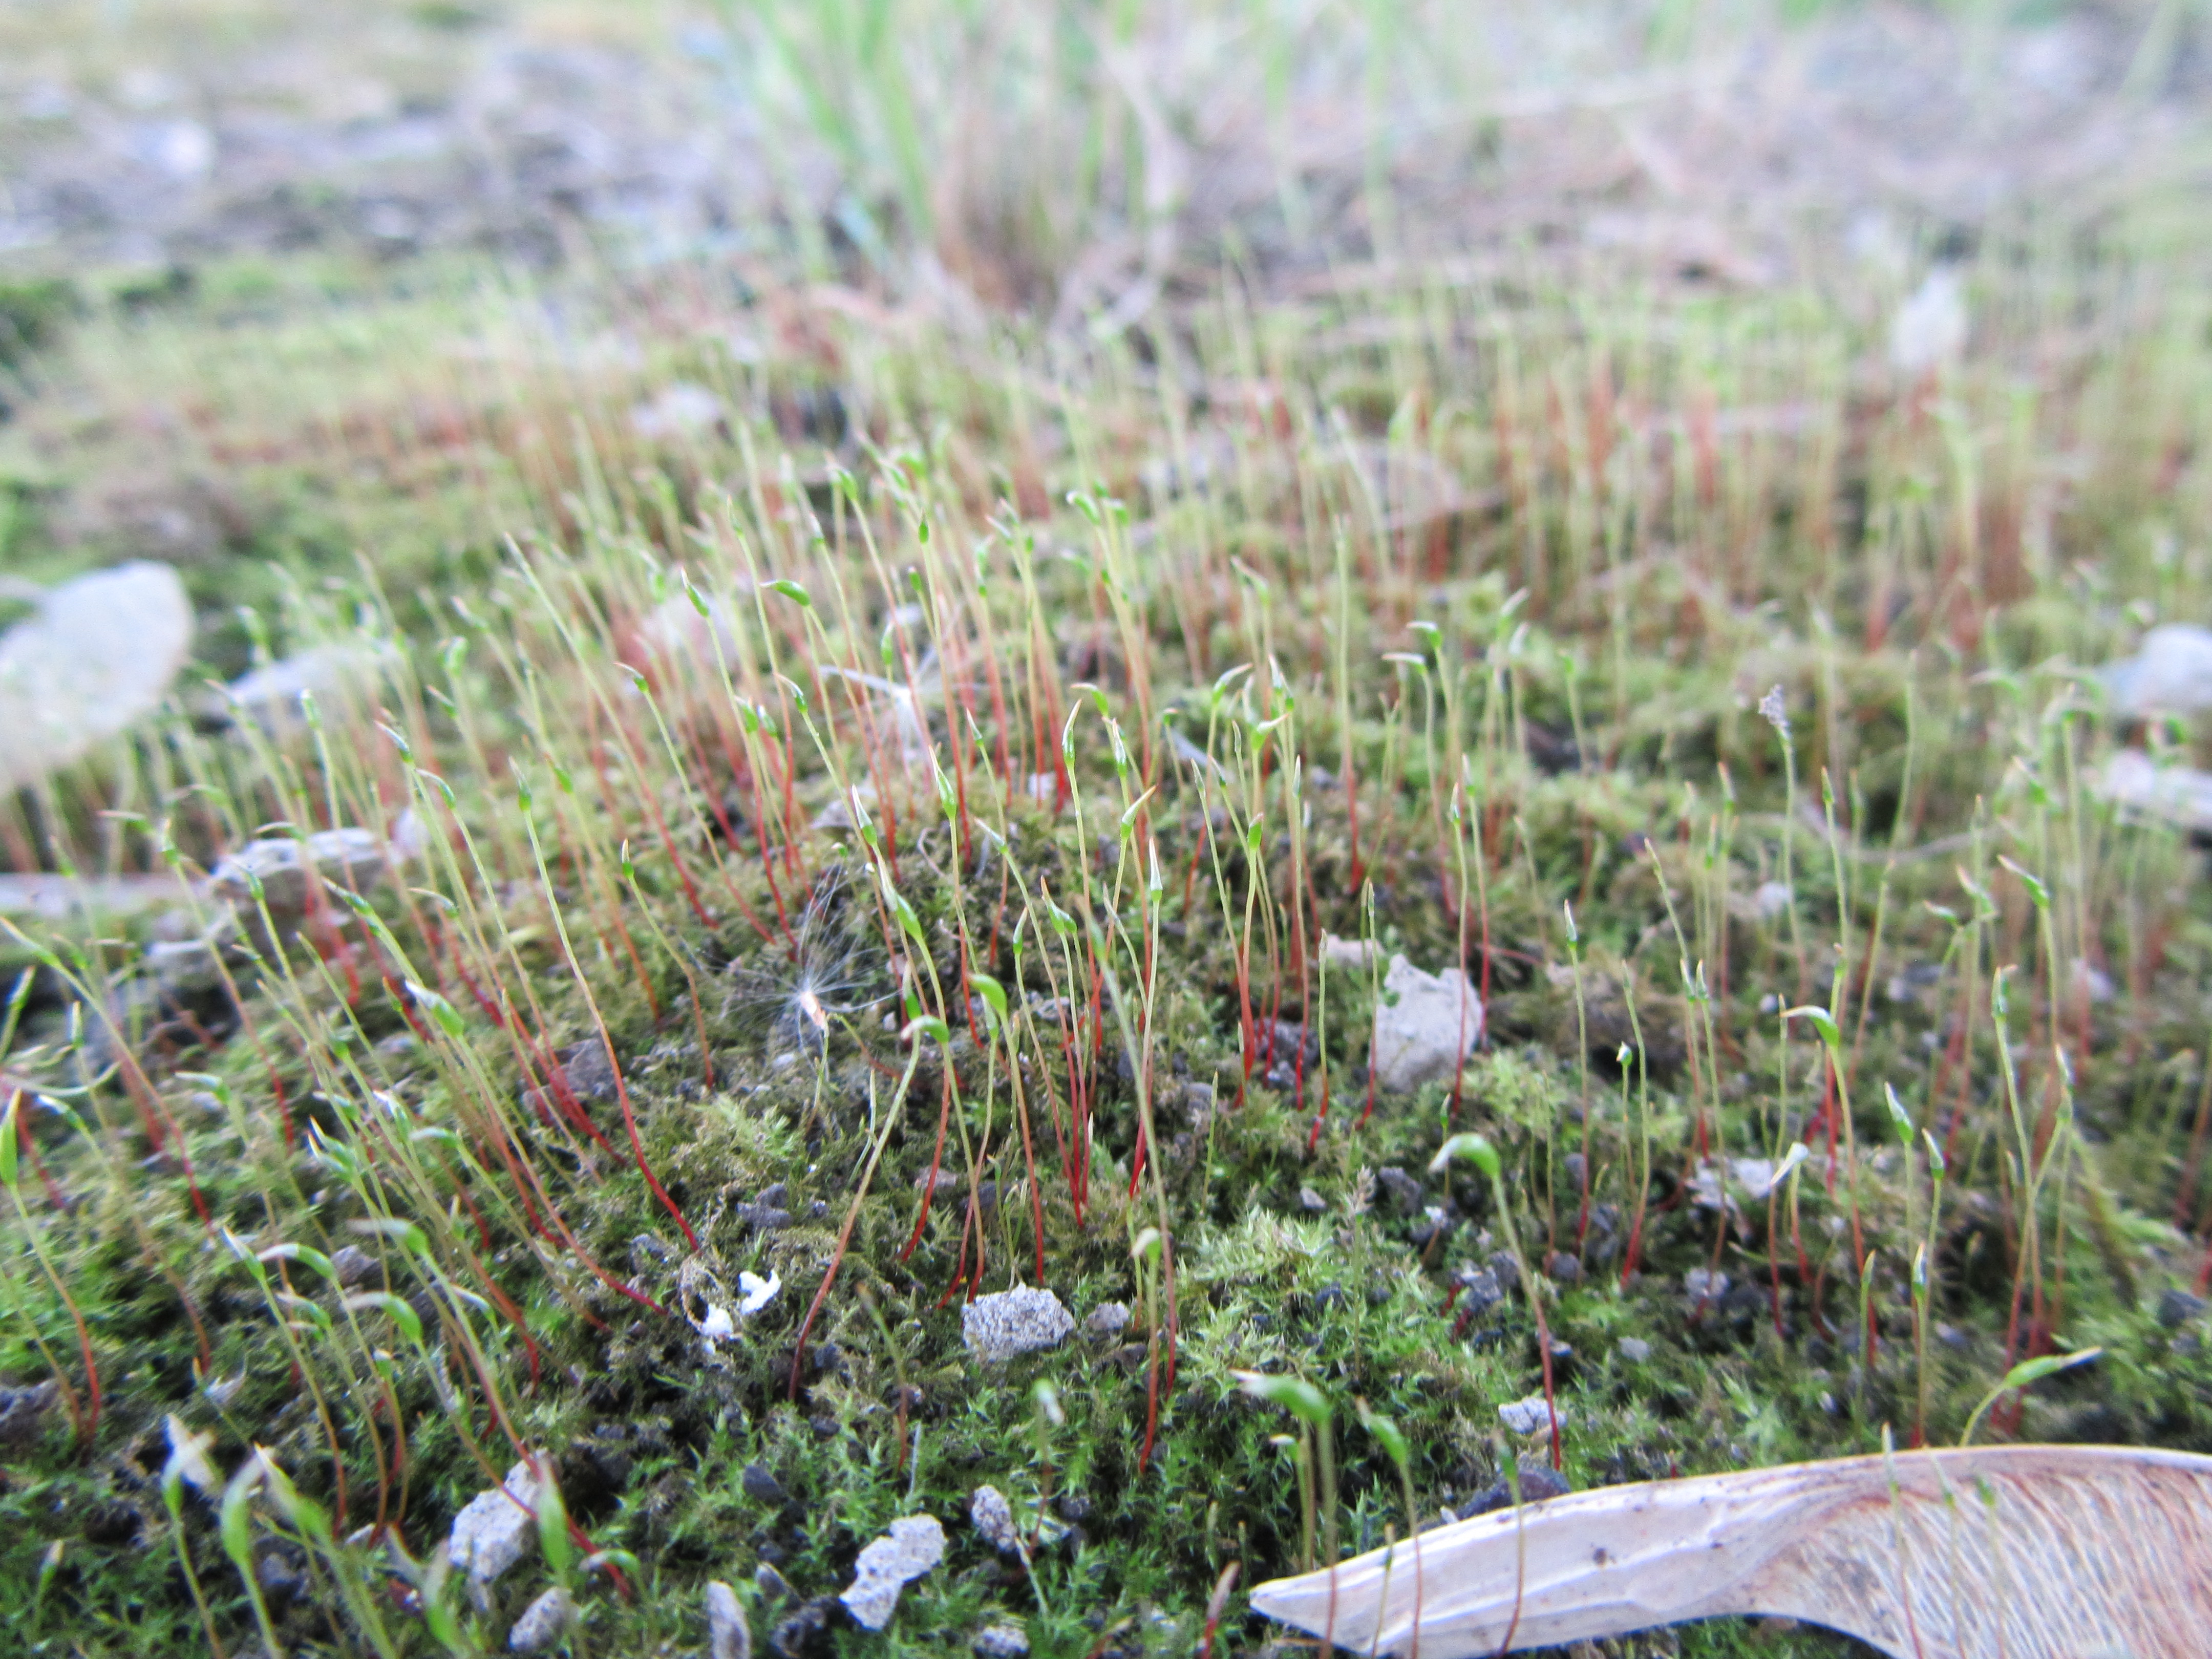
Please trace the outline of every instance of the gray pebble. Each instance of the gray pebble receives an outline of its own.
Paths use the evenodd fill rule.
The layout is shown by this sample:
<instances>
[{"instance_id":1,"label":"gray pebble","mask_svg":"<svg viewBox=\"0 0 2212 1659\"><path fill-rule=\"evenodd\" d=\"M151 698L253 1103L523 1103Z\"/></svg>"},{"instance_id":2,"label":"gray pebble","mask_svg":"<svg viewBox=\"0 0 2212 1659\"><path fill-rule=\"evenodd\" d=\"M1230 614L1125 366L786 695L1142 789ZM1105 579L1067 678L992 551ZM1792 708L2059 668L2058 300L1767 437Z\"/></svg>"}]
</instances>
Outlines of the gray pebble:
<instances>
[{"instance_id":1,"label":"gray pebble","mask_svg":"<svg viewBox=\"0 0 2212 1659\"><path fill-rule=\"evenodd\" d=\"M567 1590L556 1586L533 1601L511 1627L507 1644L511 1652L536 1654L550 1647L562 1637L575 1616L575 1604Z\"/></svg>"},{"instance_id":2,"label":"gray pebble","mask_svg":"<svg viewBox=\"0 0 2212 1659\"><path fill-rule=\"evenodd\" d=\"M979 1297L963 1308L963 1339L975 1357L988 1363L1054 1347L1074 1329L1074 1319L1054 1292L1040 1287L1020 1287Z\"/></svg>"}]
</instances>

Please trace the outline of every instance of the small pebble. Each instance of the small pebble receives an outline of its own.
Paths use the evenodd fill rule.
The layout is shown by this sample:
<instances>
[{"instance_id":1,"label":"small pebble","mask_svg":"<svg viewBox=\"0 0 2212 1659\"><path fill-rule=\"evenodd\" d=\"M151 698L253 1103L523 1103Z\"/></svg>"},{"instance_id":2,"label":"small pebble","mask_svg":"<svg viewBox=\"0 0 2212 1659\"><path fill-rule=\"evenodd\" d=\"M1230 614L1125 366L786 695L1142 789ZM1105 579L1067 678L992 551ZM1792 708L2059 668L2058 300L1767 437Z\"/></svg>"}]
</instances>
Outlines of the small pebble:
<instances>
[{"instance_id":1,"label":"small pebble","mask_svg":"<svg viewBox=\"0 0 2212 1659\"><path fill-rule=\"evenodd\" d=\"M971 1495L969 1509L971 1522L984 1539L1002 1555L1018 1556L1022 1552L1020 1533L1010 1504L1003 1493L993 1486L986 1485L977 1487Z\"/></svg>"},{"instance_id":2,"label":"small pebble","mask_svg":"<svg viewBox=\"0 0 2212 1659\"><path fill-rule=\"evenodd\" d=\"M756 1462L746 1465L741 1474L740 1484L745 1495L762 1504L780 1506L786 1501L786 1492L775 1474L762 1463Z\"/></svg>"},{"instance_id":3,"label":"small pebble","mask_svg":"<svg viewBox=\"0 0 2212 1659\"><path fill-rule=\"evenodd\" d=\"M1650 1342L1639 1338L1630 1337L1622 1339L1617 1346L1617 1351L1626 1359L1633 1364L1644 1364L1650 1359L1652 1351Z\"/></svg>"},{"instance_id":4,"label":"small pebble","mask_svg":"<svg viewBox=\"0 0 2212 1659\"><path fill-rule=\"evenodd\" d=\"M1520 1503L1533 1504L1567 1494L1572 1489L1565 1477L1545 1464L1533 1461L1520 1467L1517 1486ZM1512 1506L1515 1483L1501 1479L1457 1510L1457 1517L1462 1520Z\"/></svg>"},{"instance_id":5,"label":"small pebble","mask_svg":"<svg viewBox=\"0 0 2212 1659\"><path fill-rule=\"evenodd\" d=\"M750 1659L751 1644L749 1623L731 1585L722 1581L711 1581L707 1587L705 1596L709 1636L708 1659Z\"/></svg>"},{"instance_id":6,"label":"small pebble","mask_svg":"<svg viewBox=\"0 0 2212 1659\"><path fill-rule=\"evenodd\" d=\"M1484 1312L1502 1300L1505 1293L1496 1273L1490 1268L1469 1265L1461 1269L1456 1280L1463 1292L1465 1306L1473 1313Z\"/></svg>"},{"instance_id":7,"label":"small pebble","mask_svg":"<svg viewBox=\"0 0 2212 1659\"><path fill-rule=\"evenodd\" d=\"M963 1339L976 1358L988 1363L1054 1347L1074 1329L1074 1320L1054 1291L1038 1287L1019 1287L976 1298L963 1308Z\"/></svg>"},{"instance_id":8,"label":"small pebble","mask_svg":"<svg viewBox=\"0 0 2212 1659\"><path fill-rule=\"evenodd\" d=\"M1524 1436L1549 1431L1553 1413L1542 1395L1537 1394L1519 1401L1498 1406L1497 1412L1499 1419L1510 1431ZM1569 1418L1564 1405L1556 1409L1557 1419L1563 1426Z\"/></svg>"},{"instance_id":9,"label":"small pebble","mask_svg":"<svg viewBox=\"0 0 2212 1659\"><path fill-rule=\"evenodd\" d=\"M769 1646L784 1659L801 1659L810 1652L831 1616L836 1604L823 1597L801 1604L776 1624L769 1635Z\"/></svg>"},{"instance_id":10,"label":"small pebble","mask_svg":"<svg viewBox=\"0 0 2212 1659\"><path fill-rule=\"evenodd\" d=\"M2205 1299L2176 1288L2169 1288L2162 1295L2158 1304L2155 1316L2160 1325L2170 1329L2186 1324L2203 1313L2207 1306Z\"/></svg>"},{"instance_id":11,"label":"small pebble","mask_svg":"<svg viewBox=\"0 0 2212 1659\"><path fill-rule=\"evenodd\" d=\"M190 652L194 623L191 602L174 567L152 561L137 561L80 577L44 593L31 615L0 634L0 787L12 793L73 762L103 740L125 730L158 708Z\"/></svg>"},{"instance_id":12,"label":"small pebble","mask_svg":"<svg viewBox=\"0 0 2212 1659\"><path fill-rule=\"evenodd\" d=\"M50 1379L39 1383L17 1386L0 1386L0 1445L16 1449L34 1443L50 1408L60 1396L57 1383ZM174 1416L169 1419L173 1447L182 1430Z\"/></svg>"},{"instance_id":13,"label":"small pebble","mask_svg":"<svg viewBox=\"0 0 2212 1659\"><path fill-rule=\"evenodd\" d=\"M1731 1280L1724 1272L1701 1267L1689 1269L1684 1275L1684 1289L1693 1302L1700 1304L1717 1302L1727 1292Z\"/></svg>"},{"instance_id":14,"label":"small pebble","mask_svg":"<svg viewBox=\"0 0 2212 1659\"><path fill-rule=\"evenodd\" d=\"M255 1579L271 1601L280 1607L306 1595L310 1587L303 1566L276 1549L260 1555L255 1563Z\"/></svg>"},{"instance_id":15,"label":"small pebble","mask_svg":"<svg viewBox=\"0 0 2212 1659\"><path fill-rule=\"evenodd\" d=\"M1400 1167L1388 1166L1378 1170L1376 1176L1379 1184L1389 1193L1406 1213L1418 1213L1423 1209L1425 1200L1423 1184Z\"/></svg>"},{"instance_id":16,"label":"small pebble","mask_svg":"<svg viewBox=\"0 0 2212 1659\"><path fill-rule=\"evenodd\" d=\"M510 1629L507 1646L516 1653L537 1653L550 1648L559 1639L572 1621L577 1609L568 1590L556 1586L533 1601Z\"/></svg>"},{"instance_id":17,"label":"small pebble","mask_svg":"<svg viewBox=\"0 0 2212 1659\"><path fill-rule=\"evenodd\" d=\"M1484 1029L1484 1006L1460 967L1451 967L1435 975L1415 968L1402 955L1392 957L1383 983L1387 1000L1376 1009L1371 1050L1375 1082L1383 1091L1394 1093L1409 1092L1425 1082L1454 1078L1480 1042Z\"/></svg>"},{"instance_id":18,"label":"small pebble","mask_svg":"<svg viewBox=\"0 0 2212 1659\"><path fill-rule=\"evenodd\" d=\"M1106 1340L1116 1339L1130 1322L1132 1313L1127 1304L1118 1301L1103 1303L1091 1311L1085 1322L1086 1332L1093 1337Z\"/></svg>"},{"instance_id":19,"label":"small pebble","mask_svg":"<svg viewBox=\"0 0 2212 1659\"><path fill-rule=\"evenodd\" d=\"M248 842L220 861L208 879L210 894L245 915L256 916L264 905L273 919L284 920L302 915L311 903L311 880L332 883L361 893L377 884L388 858L385 845L368 830L350 826L312 834L301 841L270 837Z\"/></svg>"},{"instance_id":20,"label":"small pebble","mask_svg":"<svg viewBox=\"0 0 2212 1659\"><path fill-rule=\"evenodd\" d=\"M973 1638L973 1650L983 1659L1024 1659L1030 1651L1030 1643L1025 1632L1018 1626L1010 1623L1000 1622L983 1627Z\"/></svg>"},{"instance_id":21,"label":"small pebble","mask_svg":"<svg viewBox=\"0 0 2212 1659\"><path fill-rule=\"evenodd\" d=\"M931 1570L942 1559L946 1542L941 1524L933 1516L924 1515L902 1517L891 1522L886 1535L875 1540L863 1548L854 1564L854 1580L838 1597L856 1622L870 1631L881 1631L890 1623L905 1583Z\"/></svg>"},{"instance_id":22,"label":"small pebble","mask_svg":"<svg viewBox=\"0 0 2212 1659\"><path fill-rule=\"evenodd\" d=\"M479 1494L455 1516L447 1547L449 1560L480 1585L489 1584L522 1558L537 1528L534 1510L538 1494L538 1480L528 1462L518 1462L509 1471L501 1486Z\"/></svg>"}]
</instances>

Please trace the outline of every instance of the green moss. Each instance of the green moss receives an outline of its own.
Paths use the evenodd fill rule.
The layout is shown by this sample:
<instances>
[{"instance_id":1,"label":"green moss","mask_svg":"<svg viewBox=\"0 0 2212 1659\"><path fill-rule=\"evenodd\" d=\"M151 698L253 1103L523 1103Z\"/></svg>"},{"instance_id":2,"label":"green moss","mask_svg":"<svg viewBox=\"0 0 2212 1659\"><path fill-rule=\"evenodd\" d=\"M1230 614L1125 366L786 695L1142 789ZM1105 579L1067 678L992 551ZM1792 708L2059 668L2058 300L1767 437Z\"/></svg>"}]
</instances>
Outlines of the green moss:
<instances>
[{"instance_id":1,"label":"green moss","mask_svg":"<svg viewBox=\"0 0 2212 1659\"><path fill-rule=\"evenodd\" d=\"M628 1581L591 1576L583 1651L696 1650L706 1580L736 1583L757 1635L843 1586L860 1547L902 1513L938 1515L951 1547L882 1638L830 1621L823 1652L960 1651L984 1622L1018 1620L1040 1657L1192 1652L1209 1592L1232 1561L1249 1586L1295 1564L1302 1522L1287 1418L1240 1389L1237 1372L1295 1373L1336 1407L1344 1547L1372 1547L1409 1524L1395 1473L1352 1415L1360 1399L1403 1426L1425 1521L1501 1480L1509 1435L1496 1410L1541 1386L1536 1319L1506 1241L1541 1273L1568 1478L1579 1487L1863 1451L1890 1431L1947 1439L2028 1344L2105 1350L2003 1409L2000 1433L2212 1445L2212 1374L2175 1290L2194 1283L2207 910L2179 835L2106 811L2086 781L2124 734L2089 720L2076 664L2116 647L2154 575L2117 555L2094 583L2063 572L2154 519L2203 520L2203 489L2148 504L2096 461L2029 599L1973 616L1930 548L1844 583L1821 512L1853 493L1866 523L1954 523L1942 430L1840 379L1875 325L1841 295L1700 300L1673 316L1671 343L1506 283L1456 295L1516 332L1522 386L1419 307L1365 298L1192 326L1196 362L1342 398L1264 420L1230 398L1180 409L1110 341L1038 412L1019 343L884 337L833 321L754 374L631 285L562 289L577 327L628 330L623 353L545 341L531 304L491 289L312 298L246 273L130 323L89 319L68 349L74 385L189 403L256 483L252 531L191 577L202 602L256 611L203 636L201 666L364 635L391 647L364 717L275 738L173 723L53 793L79 862L212 859L270 823L428 826L398 876L231 958L244 1018L162 1024L131 1073L87 1075L79 999L136 984L155 922L59 938L8 1064L41 1091L9 1237L49 1250L102 1373L101 1423L80 1443L55 1405L0 1487L0 1609L38 1651L187 1650L204 1641L179 1542L233 1651L258 1638L207 1495L162 1510L167 1418L209 1432L225 1475L260 1445L345 1534L384 1520L418 1562L525 1444L554 1460L570 1514ZM1843 479L1819 442L1735 449L1716 501L1654 447L1624 495L1582 459L1589 434L1527 390L1634 349L1655 432L1714 384L1798 401L1859 445ZM1369 1099L1374 981L1316 935L1468 969L1487 989L1489 1041L1461 1083ZM368 1541L337 1547L275 1614L289 1650L375 1648L340 1583L367 1585L393 1649L431 1648ZM2186 403L2206 364L2125 331L2052 391L2051 465L2118 386ZM87 1384L70 1308L24 1249L10 1249L0 1378ZM1042 1278L1079 1321L1060 1348L986 1369L962 1344L963 1297ZM1495 506L1407 529L1346 466L1345 431L1494 492ZM1636 1639L1628 1653L1839 1654L1829 1637L1727 1625ZM640 439L628 413L678 374L713 387L727 419L681 441ZM980 1484L1048 1521L1029 1568L996 1557L963 1518ZM550 1577L533 1556L477 1607L446 1587L465 1643L491 1649ZM1502 1150L1515 1226L1482 1181L1428 1169L1447 1133L1473 1127ZM1840 945L1849 1126L1796 1006L1832 1000ZM714 1345L690 1319L750 1273L781 1291ZM1988 988L2002 964L2026 1079L2021 1116L2005 1095ZM2044 1249L2041 1324L2011 1328L2023 1221ZM1006 989L1020 1070L960 985L981 973ZM839 793L831 767L868 788L866 826L804 828ZM1145 483L1161 452L1202 439L1207 484ZM1814 1154L1770 1212L1759 1166L1801 1139ZM1948 1160L1939 1215L1924 1140L1898 1144L1885 1085ZM1794 795L1759 698L1780 684L1793 720ZM847 423L807 435L795 390L827 385ZM1424 437L1392 388L1412 363L1439 412ZM258 1549L301 1542L265 1495L249 1510ZM1993 420L2007 393L1970 374L1950 395ZM307 1255L351 1249L370 1273L339 1287ZM1173 1336L1146 1231L1172 1237ZM1216 1652L1266 1642L1234 1597ZM2193 567L2156 592L2179 615L2212 574ZM1915 1332L1910 1273L1929 1243L1929 1328ZM586 1065L605 1030L627 1095ZM251 312L263 362L217 326ZM2043 1186L2021 1193L2021 1116Z\"/></svg>"}]
</instances>

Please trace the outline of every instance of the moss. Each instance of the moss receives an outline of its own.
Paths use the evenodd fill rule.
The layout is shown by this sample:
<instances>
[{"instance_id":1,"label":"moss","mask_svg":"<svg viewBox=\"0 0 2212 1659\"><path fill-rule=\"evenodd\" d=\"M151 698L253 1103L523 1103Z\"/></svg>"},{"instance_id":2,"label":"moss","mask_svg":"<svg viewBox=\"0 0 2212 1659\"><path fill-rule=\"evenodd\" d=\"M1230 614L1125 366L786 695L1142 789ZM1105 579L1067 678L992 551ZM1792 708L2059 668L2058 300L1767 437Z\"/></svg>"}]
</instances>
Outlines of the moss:
<instances>
[{"instance_id":1,"label":"moss","mask_svg":"<svg viewBox=\"0 0 2212 1659\"><path fill-rule=\"evenodd\" d=\"M50 1407L0 1484L0 1613L55 1653L182 1650L204 1642L179 1541L234 1650L258 1639L211 1501L188 1494L179 1529L159 1492L169 1415L213 1434L226 1474L264 1446L344 1533L382 1521L422 1560L519 1444L552 1459L569 1513L625 1579L595 1570L581 1595L592 1650L696 1649L710 1578L735 1584L763 1643L843 1583L888 1521L918 1509L949 1528L884 1638L830 1621L815 1650L958 1651L988 1622L1013 1619L1034 1652L1188 1654L1223 1569L1249 1589L1300 1549L1289 1419L1239 1388L1237 1372L1295 1372L1335 1405L1346 1548L1403 1534L1396 1472L1355 1425L1354 1401L1404 1428L1424 1521L1502 1479L1499 1406L1540 1385L1525 1269L1542 1273L1566 1475L1576 1486L1862 1452L1882 1434L1950 1436L2030 1345L2100 1346L2104 1357L2006 1403L1999 1431L2199 1448L2212 1443L2208 1366L2187 1304L2208 916L2172 830L2105 813L2083 781L2120 734L2093 729L2077 676L2027 666L2124 630L2058 577L1971 638L1934 566L1898 576L1897 616L1845 590L1828 614L1802 600L1829 556L1814 492L1833 487L1873 517L1922 511L1942 436L1903 404L1856 410L1810 374L1790 390L1899 453L1838 483L1808 447L1770 496L1750 486L1709 505L1662 467L1632 526L1599 530L1578 440L1412 307L1259 317L1283 386L1340 388L1367 431L1408 443L1373 353L1348 341L1394 339L1479 420L1437 420L1422 454L1498 494L1436 542L1381 532L1316 415L1310 431L1237 404L1172 410L1110 342L1056 408L1027 408L1017 341L974 356L952 340L837 337L737 374L694 331L580 280L561 297L636 337L632 356L570 353L558 374L497 295L410 295L319 323L250 274L131 325L88 319L70 360L96 389L128 342L159 338L188 362L243 307L268 342L264 393L202 412L269 506L197 590L262 613L210 633L203 666L241 666L257 627L273 649L367 634L392 645L371 720L266 739L180 724L148 735L136 770L60 781L63 823L111 826L103 857L210 859L260 824L430 826L398 878L234 963L246 1016L234 1033L174 1032L129 1074L82 1075L70 999L50 970L9 1060L58 1109L33 1109L11 1243L33 1229L82 1315L105 1384L82 1444ZM1373 984L1322 933L1431 967L1459 960L1488 989L1490 1042L1456 1086L1370 1098ZM368 1585L395 1647L426 1650L387 1559L342 1543L326 1559L264 1495L252 1501L256 1548L314 1556L279 1638L304 1652L372 1645L341 1582ZM51 1358L89 1411L69 1305L23 1250L12 1250L0 1374L35 1382ZM981 1367L960 1341L969 1291L1042 1279L1078 1320L1060 1347ZM1698 302L1843 360L1865 329L1835 297ZM1585 382L1584 335L1604 318L1485 289L1525 328L1530 372ZM647 445L626 411L679 372L711 386L727 428ZM2055 1160L2025 1205L1989 988L2006 964L2033 1158ZM1838 1653L1843 1644L1736 1625L1638 1638L1624 1652ZM444 1593L466 1642L492 1648L550 1580L533 1558L479 1609ZM1040 1528L1030 1569L1000 1558L965 1523L969 1494L989 1484ZM1502 1151L1515 1227L1484 1182L1428 1169L1445 1134L1479 1129ZM1787 1009L1836 999L1852 1116ZM711 1340L690 1317L745 1273L781 1283L758 1312ZM1224 459L1202 489L1146 469L1189 421ZM2203 374L2132 344L2115 365L2072 367L2108 393L2131 375ZM131 949L72 940L95 996L131 982ZM2011 1318L2024 1216L2044 1250L2044 1303ZM1160 479L1158 517L1097 500L1099 478ZM866 823L802 827L848 779L866 781ZM1793 795L1776 731L1755 712L1779 682L1795 723ZM1761 1164L1800 1139L1812 1156L1770 1210ZM1679 358L1654 360L1662 410L1706 383ZM997 486L1048 472L1055 494L1018 520ZM1244 349L1195 319L1192 349L1224 370ZM2062 516L2052 533L2090 558L2108 526ZM1924 1244L1931 1285L1925 1329L1915 1329L1912 1264ZM1235 1598L1217 1651L1260 1647ZM2109 1002L2075 996L2076 957L2118 988ZM369 1273L343 1285L316 1257L352 1249ZM977 975L1003 989L1017 1070ZM908 754L902 711L926 721L933 753Z\"/></svg>"},{"instance_id":2,"label":"moss","mask_svg":"<svg viewBox=\"0 0 2212 1659\"><path fill-rule=\"evenodd\" d=\"M82 301L74 285L63 278L0 283L0 369L21 369L33 354L53 343L65 324L80 312Z\"/></svg>"}]
</instances>

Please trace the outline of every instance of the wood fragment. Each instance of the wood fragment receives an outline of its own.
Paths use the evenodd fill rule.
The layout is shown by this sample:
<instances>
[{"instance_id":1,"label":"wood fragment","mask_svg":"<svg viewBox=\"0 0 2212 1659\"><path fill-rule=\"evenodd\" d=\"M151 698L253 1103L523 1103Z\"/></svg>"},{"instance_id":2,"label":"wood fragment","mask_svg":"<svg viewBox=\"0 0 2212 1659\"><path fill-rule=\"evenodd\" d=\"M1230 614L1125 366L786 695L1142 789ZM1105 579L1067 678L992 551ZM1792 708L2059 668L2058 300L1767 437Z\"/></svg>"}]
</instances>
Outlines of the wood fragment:
<instances>
[{"instance_id":1,"label":"wood fragment","mask_svg":"<svg viewBox=\"0 0 2212 1659\"><path fill-rule=\"evenodd\" d=\"M1327 1571L1258 1586L1252 1607L1355 1653L1410 1653L1417 1639L1423 1659L1458 1659L1619 1636L1652 1627L1729 1614L1786 1617L1846 1632L1899 1659L2052 1659L2124 1653L2134 1659L2185 1659L2205 1653L2212 1621L2212 1457L2129 1448L2024 1445L1879 1455L1586 1492L1477 1517L1423 1534L1419 1605L1409 1553L1395 1565L1380 1550Z\"/></svg>"}]
</instances>

